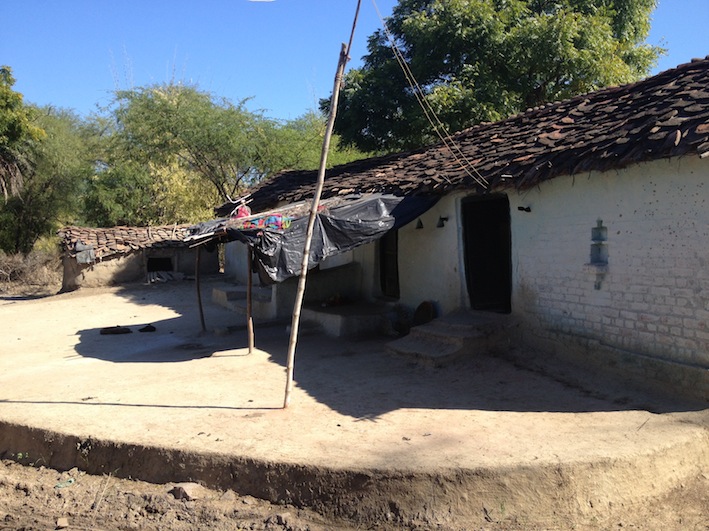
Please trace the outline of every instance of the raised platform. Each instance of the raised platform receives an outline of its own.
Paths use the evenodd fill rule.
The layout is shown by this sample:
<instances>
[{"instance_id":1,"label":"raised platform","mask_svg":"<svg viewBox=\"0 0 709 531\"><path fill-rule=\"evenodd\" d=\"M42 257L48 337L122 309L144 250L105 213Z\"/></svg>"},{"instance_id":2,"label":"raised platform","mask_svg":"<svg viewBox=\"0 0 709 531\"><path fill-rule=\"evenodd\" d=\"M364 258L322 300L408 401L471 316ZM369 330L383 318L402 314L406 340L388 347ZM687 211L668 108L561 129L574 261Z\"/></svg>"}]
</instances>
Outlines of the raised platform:
<instances>
[{"instance_id":1,"label":"raised platform","mask_svg":"<svg viewBox=\"0 0 709 531\"><path fill-rule=\"evenodd\" d=\"M354 303L332 306L312 305L303 307L301 313L302 321L319 327L325 335L335 338L360 339L381 336L386 329L389 318L387 314L392 310L387 306L382 304L364 303Z\"/></svg>"},{"instance_id":2,"label":"raised platform","mask_svg":"<svg viewBox=\"0 0 709 531\"><path fill-rule=\"evenodd\" d=\"M387 327L387 314L392 310L387 304L367 303L317 304L310 303L303 306L301 310L301 326L311 332L318 330L327 336L354 339L380 335ZM220 283L212 288L212 302L241 315L246 315L247 295L245 286ZM285 322L290 319L277 315L287 313L281 309L280 313L274 305L272 287L254 287L252 297L254 321L265 323L277 321ZM292 309L292 302L288 301L288 310Z\"/></svg>"},{"instance_id":3,"label":"raised platform","mask_svg":"<svg viewBox=\"0 0 709 531\"><path fill-rule=\"evenodd\" d=\"M709 469L709 421L706 406L637 394L606 380L591 387L574 386L485 354L455 359L441 368L423 367L404 357L386 355L384 340L342 341L318 334L301 336L296 349L295 386L289 409L282 410L288 333L282 326L256 327L256 353L247 354L245 333L201 335L193 284L167 284L131 290L85 290L41 300L0 301L0 318L5 328L0 362L0 457L28 455L45 466L142 479L150 482L193 481L274 501L309 507L366 528L385 522L407 529L480 529L494 521L529 524L528 529L551 528L555 524L616 526L613 509L645 503ZM235 317L215 304L204 305L209 329L229 327ZM119 325L133 329L133 334L100 336L100 328ZM150 322L157 330L148 335L136 331Z\"/></svg>"}]
</instances>

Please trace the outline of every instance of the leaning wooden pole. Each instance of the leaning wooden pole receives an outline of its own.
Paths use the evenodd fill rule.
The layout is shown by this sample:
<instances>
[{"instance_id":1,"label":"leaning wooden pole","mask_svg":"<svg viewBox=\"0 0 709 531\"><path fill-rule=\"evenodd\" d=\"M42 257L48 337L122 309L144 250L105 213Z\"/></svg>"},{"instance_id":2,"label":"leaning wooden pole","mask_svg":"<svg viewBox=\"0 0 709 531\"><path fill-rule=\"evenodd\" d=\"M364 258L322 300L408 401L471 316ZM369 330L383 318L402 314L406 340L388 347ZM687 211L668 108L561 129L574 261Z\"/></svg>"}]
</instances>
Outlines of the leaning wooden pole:
<instances>
[{"instance_id":1,"label":"leaning wooden pole","mask_svg":"<svg viewBox=\"0 0 709 531\"><path fill-rule=\"evenodd\" d=\"M253 249L249 246L247 246L248 252L248 258L247 262L248 266L247 279L247 322L248 344L248 350L249 354L253 354L255 340L254 339L253 312L252 301L253 282L252 278L253 260Z\"/></svg>"},{"instance_id":2,"label":"leaning wooden pole","mask_svg":"<svg viewBox=\"0 0 709 531\"><path fill-rule=\"evenodd\" d=\"M289 407L293 384L293 379L295 352L297 341L300 317L306 282L312 236L321 195L324 184L326 163L335 119L344 69L348 59L348 54L352 41L361 2L358 2L349 45L342 44L331 100L329 115L322 149L316 189L312 202L306 233L300 274L292 318L291 332L287 357L287 378L284 403L284 408Z\"/></svg>"}]
</instances>

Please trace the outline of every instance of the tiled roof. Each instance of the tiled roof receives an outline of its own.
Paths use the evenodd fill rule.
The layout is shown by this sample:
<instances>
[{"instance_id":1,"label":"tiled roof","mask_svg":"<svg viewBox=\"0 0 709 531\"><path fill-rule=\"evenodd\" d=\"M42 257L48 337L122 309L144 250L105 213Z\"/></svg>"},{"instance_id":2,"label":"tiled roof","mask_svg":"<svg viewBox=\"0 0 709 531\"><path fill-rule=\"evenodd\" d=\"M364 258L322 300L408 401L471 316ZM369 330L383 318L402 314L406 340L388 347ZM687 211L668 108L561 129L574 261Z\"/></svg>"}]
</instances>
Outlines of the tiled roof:
<instances>
[{"instance_id":1,"label":"tiled roof","mask_svg":"<svg viewBox=\"0 0 709 531\"><path fill-rule=\"evenodd\" d=\"M172 225L168 226L142 227L131 227L121 226L110 228L90 228L71 226L61 229L58 233L64 251L72 255L76 254L76 245L79 240L85 245L91 245L94 250L96 259L100 260L121 255L126 255L145 248L169 247L181 247L186 246L184 239L188 234L188 225Z\"/></svg>"},{"instance_id":2,"label":"tiled roof","mask_svg":"<svg viewBox=\"0 0 709 531\"><path fill-rule=\"evenodd\" d=\"M489 189L504 187L525 188L558 176L622 168L634 163L695 153L703 158L709 156L709 56L635 83L601 90L533 109L501 121L477 125L452 136L465 157L490 184ZM414 151L353 162L327 171L323 197L353 193L378 192L400 194L443 193L462 188L481 189L471 176L474 172L465 171L446 146L439 144ZM251 208L256 213L284 201L293 202L313 196L317 171L287 171L273 177L253 190Z\"/></svg>"}]
</instances>

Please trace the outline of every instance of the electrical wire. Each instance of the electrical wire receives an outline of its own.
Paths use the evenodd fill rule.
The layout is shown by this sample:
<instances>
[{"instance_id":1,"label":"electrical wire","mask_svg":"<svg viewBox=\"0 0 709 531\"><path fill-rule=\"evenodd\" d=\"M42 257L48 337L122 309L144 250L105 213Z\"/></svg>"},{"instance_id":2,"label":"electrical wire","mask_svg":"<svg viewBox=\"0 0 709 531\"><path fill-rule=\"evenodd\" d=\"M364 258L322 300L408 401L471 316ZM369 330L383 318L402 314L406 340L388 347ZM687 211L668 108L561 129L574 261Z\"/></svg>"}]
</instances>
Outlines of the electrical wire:
<instances>
[{"instance_id":1,"label":"electrical wire","mask_svg":"<svg viewBox=\"0 0 709 531\"><path fill-rule=\"evenodd\" d=\"M489 183L480 173L451 136L427 100L424 92L416 80L387 26L385 21L380 12L375 0L371 0L373 4L396 59L426 118L436 134L463 170L480 186L484 189L488 189ZM452 184L447 177L443 176L447 183Z\"/></svg>"}]
</instances>

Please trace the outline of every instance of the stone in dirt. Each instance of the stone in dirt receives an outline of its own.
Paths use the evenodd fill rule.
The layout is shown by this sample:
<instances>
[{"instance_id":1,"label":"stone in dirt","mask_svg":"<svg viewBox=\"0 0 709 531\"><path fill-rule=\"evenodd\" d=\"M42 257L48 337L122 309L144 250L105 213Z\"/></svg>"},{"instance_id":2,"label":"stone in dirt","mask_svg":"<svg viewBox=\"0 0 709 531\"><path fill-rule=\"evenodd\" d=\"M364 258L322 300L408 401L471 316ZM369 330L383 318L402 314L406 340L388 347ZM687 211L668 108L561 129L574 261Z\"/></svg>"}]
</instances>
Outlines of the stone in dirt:
<instances>
[{"instance_id":1,"label":"stone in dirt","mask_svg":"<svg viewBox=\"0 0 709 531\"><path fill-rule=\"evenodd\" d=\"M69 527L69 519L65 517L62 517L57 519L56 525L55 529L59 530L60 529L65 529Z\"/></svg>"},{"instance_id":2,"label":"stone in dirt","mask_svg":"<svg viewBox=\"0 0 709 531\"><path fill-rule=\"evenodd\" d=\"M183 499L188 501L192 501L205 498L208 490L196 483L178 483L168 492L171 494L177 499Z\"/></svg>"}]
</instances>

